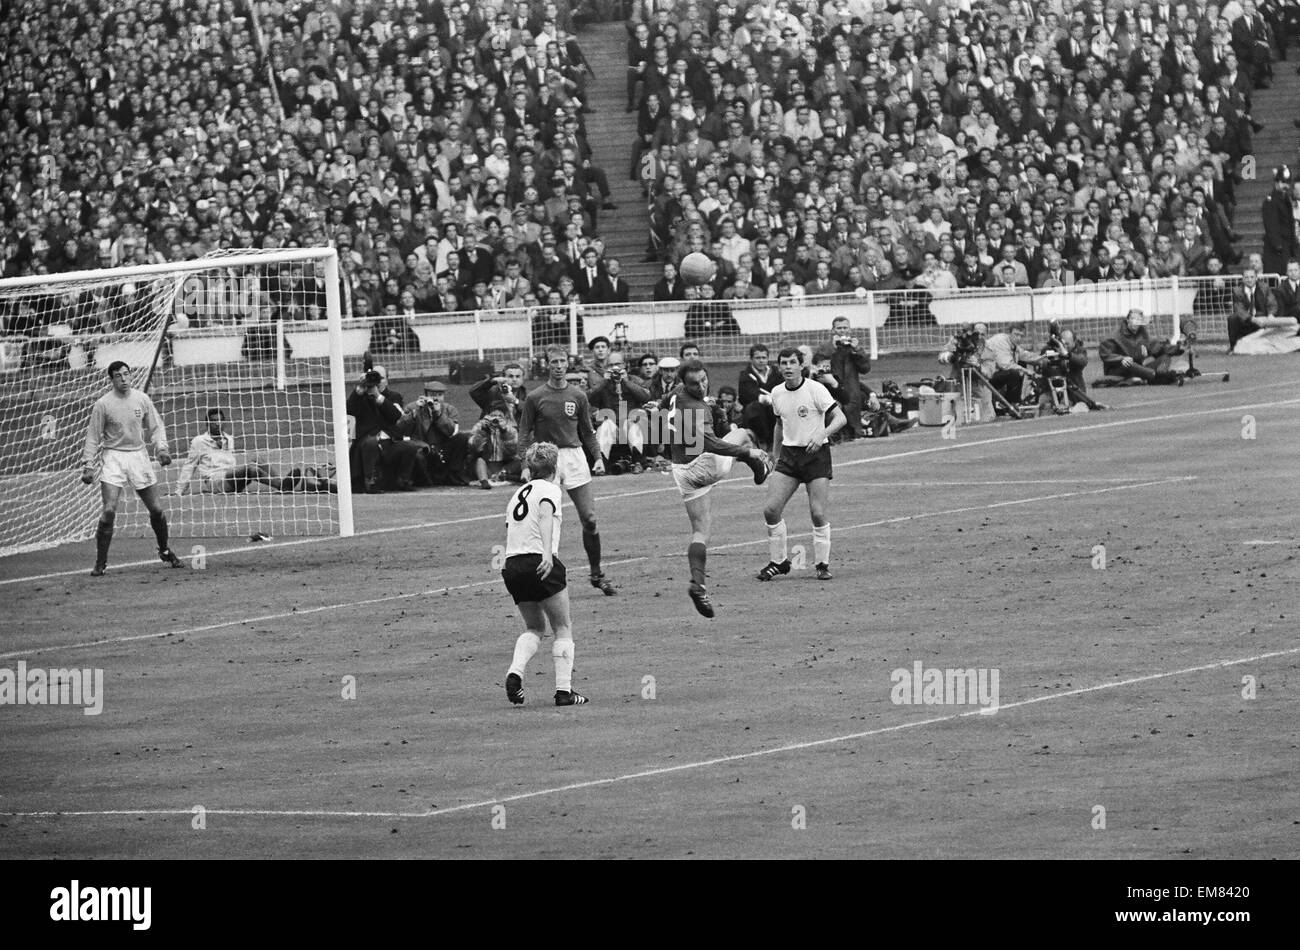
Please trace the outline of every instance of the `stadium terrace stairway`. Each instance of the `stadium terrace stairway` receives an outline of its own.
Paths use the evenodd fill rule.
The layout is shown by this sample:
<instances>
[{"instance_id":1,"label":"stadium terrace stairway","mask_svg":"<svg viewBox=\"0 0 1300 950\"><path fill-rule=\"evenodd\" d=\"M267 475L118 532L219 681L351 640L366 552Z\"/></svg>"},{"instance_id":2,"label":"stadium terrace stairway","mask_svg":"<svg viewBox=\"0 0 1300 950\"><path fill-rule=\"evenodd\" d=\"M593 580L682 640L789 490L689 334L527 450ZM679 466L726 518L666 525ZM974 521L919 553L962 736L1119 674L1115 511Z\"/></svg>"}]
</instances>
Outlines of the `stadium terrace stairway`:
<instances>
[{"instance_id":1,"label":"stadium terrace stairway","mask_svg":"<svg viewBox=\"0 0 1300 950\"><path fill-rule=\"evenodd\" d=\"M585 115L587 138L593 152L593 163L605 168L612 192L611 200L618 206L618 211L602 211L598 219L599 233L606 243L606 256L618 257L633 300L649 300L654 284L663 273L658 263L645 263L648 225L648 206L639 183L628 178L630 153L636 134L637 114L626 112L626 47L628 35L624 20L617 21L593 24L578 34L579 43L595 75L589 82L590 106L597 111Z\"/></svg>"},{"instance_id":2,"label":"stadium terrace stairway","mask_svg":"<svg viewBox=\"0 0 1300 950\"><path fill-rule=\"evenodd\" d=\"M1255 90L1252 97L1253 118L1265 126L1264 130L1253 136L1255 167L1255 180L1242 182L1237 188L1237 205L1234 227L1243 237L1237 246L1245 256L1263 250L1262 202L1272 189L1273 169L1280 164L1287 164L1291 169L1294 182L1300 174L1300 162L1297 153L1300 134L1292 123L1300 114L1297 104L1300 99L1300 76L1295 72L1300 63L1300 48L1290 47L1288 60L1275 59L1274 78L1271 88Z\"/></svg>"}]
</instances>

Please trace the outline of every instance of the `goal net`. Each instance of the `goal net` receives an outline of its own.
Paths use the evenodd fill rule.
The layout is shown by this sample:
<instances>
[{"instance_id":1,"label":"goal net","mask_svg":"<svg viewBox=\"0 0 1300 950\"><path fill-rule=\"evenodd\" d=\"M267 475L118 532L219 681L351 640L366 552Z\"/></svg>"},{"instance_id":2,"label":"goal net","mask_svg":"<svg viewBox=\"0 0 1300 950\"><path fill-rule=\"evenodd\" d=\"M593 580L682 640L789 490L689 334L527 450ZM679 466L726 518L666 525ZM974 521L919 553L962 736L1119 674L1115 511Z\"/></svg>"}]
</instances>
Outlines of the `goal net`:
<instances>
[{"instance_id":1,"label":"goal net","mask_svg":"<svg viewBox=\"0 0 1300 950\"><path fill-rule=\"evenodd\" d=\"M84 485L80 477L86 426L94 403L110 389L106 368L120 359L130 366L134 386L149 393L163 421L174 462L163 468L150 448L160 495L174 538L352 534L342 335L337 258L332 248L232 253L183 263L0 280L0 556L93 538L101 503L98 484ZM126 491L117 517L118 536L151 536L147 512L133 491Z\"/></svg>"}]
</instances>

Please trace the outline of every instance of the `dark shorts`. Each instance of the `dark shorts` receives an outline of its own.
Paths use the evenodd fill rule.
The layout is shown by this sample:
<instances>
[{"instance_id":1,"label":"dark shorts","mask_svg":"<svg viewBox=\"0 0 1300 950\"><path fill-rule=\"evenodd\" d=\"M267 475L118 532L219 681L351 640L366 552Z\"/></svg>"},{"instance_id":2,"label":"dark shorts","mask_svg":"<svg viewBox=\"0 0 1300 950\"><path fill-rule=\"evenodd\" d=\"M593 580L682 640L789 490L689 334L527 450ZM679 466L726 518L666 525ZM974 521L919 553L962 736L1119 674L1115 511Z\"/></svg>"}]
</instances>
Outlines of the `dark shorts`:
<instances>
[{"instance_id":1,"label":"dark shorts","mask_svg":"<svg viewBox=\"0 0 1300 950\"><path fill-rule=\"evenodd\" d=\"M513 555L508 558L502 571L502 575L507 589L512 596L516 604L526 602L543 602L567 587L567 576L565 567L558 557L554 557L552 570L545 580L539 578L536 571L541 559L541 554Z\"/></svg>"},{"instance_id":2,"label":"dark shorts","mask_svg":"<svg viewBox=\"0 0 1300 950\"><path fill-rule=\"evenodd\" d=\"M823 445L816 453L809 455L804 449L782 445L780 455L776 465L775 471L805 484L820 478L830 479L833 477L831 451L829 445Z\"/></svg>"}]
</instances>

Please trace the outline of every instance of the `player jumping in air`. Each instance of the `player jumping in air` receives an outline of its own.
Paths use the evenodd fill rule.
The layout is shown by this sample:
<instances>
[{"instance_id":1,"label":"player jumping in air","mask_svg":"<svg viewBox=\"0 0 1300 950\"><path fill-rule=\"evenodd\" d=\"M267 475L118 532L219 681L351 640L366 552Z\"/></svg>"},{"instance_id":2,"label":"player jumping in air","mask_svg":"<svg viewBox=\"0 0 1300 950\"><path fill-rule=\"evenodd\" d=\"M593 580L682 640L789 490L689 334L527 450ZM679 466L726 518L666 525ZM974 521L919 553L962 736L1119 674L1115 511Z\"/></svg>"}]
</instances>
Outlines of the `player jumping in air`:
<instances>
[{"instance_id":1,"label":"player jumping in air","mask_svg":"<svg viewBox=\"0 0 1300 950\"><path fill-rule=\"evenodd\" d=\"M267 465L260 463L237 464L233 437L223 432L222 424L227 419L222 409L214 408L207 411L208 432L193 438L173 494L184 495L190 493L192 477L197 469L203 491L217 493L235 493L243 491L254 482L260 482L278 491L291 492L300 473L296 468L289 476L274 477Z\"/></svg>"},{"instance_id":2,"label":"player jumping in air","mask_svg":"<svg viewBox=\"0 0 1300 950\"><path fill-rule=\"evenodd\" d=\"M846 424L847 418L825 386L815 380L805 378L802 373L802 354L797 349L787 348L779 353L777 365L785 384L772 389L771 400L776 419L773 444L779 453L775 471L770 478L765 515L771 561L756 575L760 581L769 581L779 574L788 574L792 567L787 552L787 531L783 516L784 508L801 483L806 485L812 522L816 575L819 580L829 580L830 526L826 517L832 468L829 439Z\"/></svg>"},{"instance_id":3,"label":"player jumping in air","mask_svg":"<svg viewBox=\"0 0 1300 950\"><path fill-rule=\"evenodd\" d=\"M556 679L555 706L584 705L589 699L573 690L571 682L574 654L566 571L558 556L562 513L562 492L556 480L561 450L549 442L532 443L525 455L525 465L533 478L514 493L506 510L507 534L503 579L523 619L526 630L517 639L506 680L507 697L512 704L522 704L525 700L522 679L529 661L537 651L548 623L554 639L552 650Z\"/></svg>"},{"instance_id":4,"label":"player jumping in air","mask_svg":"<svg viewBox=\"0 0 1300 950\"><path fill-rule=\"evenodd\" d=\"M135 490L150 513L150 522L156 537L160 559L172 567L184 567L183 563L169 548L167 519L159 503L155 486L157 482L146 448L146 434L155 447L160 464L167 467L171 462L165 431L160 416L147 394L132 388L129 365L119 360L109 365L108 372L113 388L95 403L87 429L83 457L82 481L88 485L95 481L97 467L103 505L96 532L97 556L91 575L97 577L105 574L117 509L124 490L129 487Z\"/></svg>"},{"instance_id":5,"label":"player jumping in air","mask_svg":"<svg viewBox=\"0 0 1300 950\"><path fill-rule=\"evenodd\" d=\"M709 386L707 370L700 361L692 359L682 363L677 372L678 385L662 401L661 408L672 413L674 430L669 440L672 456L672 476L683 498L692 533L688 551L690 574L689 594L699 614L711 618L715 613L705 585L707 549L711 526L711 506L709 495L713 485L728 476L735 458L742 459L753 471L755 484L762 484L772 471L772 459L756 447L752 432L739 427L718 439L713 430L713 410L706 400Z\"/></svg>"},{"instance_id":6,"label":"player jumping in air","mask_svg":"<svg viewBox=\"0 0 1300 950\"><path fill-rule=\"evenodd\" d=\"M548 381L530 392L525 399L519 429L519 443L521 452L534 442L551 441L558 449L556 483L567 491L576 509L583 528L583 545L589 559L591 584L607 596L615 596L616 590L601 570L601 541L597 528L593 493L590 484L593 475L587 459L595 459L597 465L601 465L587 394L567 381L568 354L562 347L552 346L547 349Z\"/></svg>"}]
</instances>

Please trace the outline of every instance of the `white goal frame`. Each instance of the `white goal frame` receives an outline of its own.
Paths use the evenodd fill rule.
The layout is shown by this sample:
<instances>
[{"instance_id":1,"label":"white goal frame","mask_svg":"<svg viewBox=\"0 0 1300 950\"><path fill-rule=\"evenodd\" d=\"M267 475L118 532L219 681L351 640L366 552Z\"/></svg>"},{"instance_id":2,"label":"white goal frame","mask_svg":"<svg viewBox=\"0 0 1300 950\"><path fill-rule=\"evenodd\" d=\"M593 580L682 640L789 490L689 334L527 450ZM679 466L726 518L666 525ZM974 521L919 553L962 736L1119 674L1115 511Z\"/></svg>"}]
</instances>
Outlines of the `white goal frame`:
<instances>
[{"instance_id":1,"label":"white goal frame","mask_svg":"<svg viewBox=\"0 0 1300 950\"><path fill-rule=\"evenodd\" d=\"M123 283L142 278L176 277L178 290L185 277L191 274L236 268L262 268L278 264L318 262L323 270L329 354L330 421L332 428L333 458L337 481L338 536L351 538L355 533L351 486L349 421L346 408L347 390L345 378L341 299L339 284L340 270L337 252L332 246L224 254L185 261L88 270L0 279L0 294L32 288L58 288L61 284L74 285L80 282ZM162 333L165 337L175 310L168 313ZM183 440L176 438L176 450L182 454L176 461L183 461ZM13 554L35 549L27 546L2 553ZM68 539L60 539L42 547L65 543ZM149 375L158 368L156 355Z\"/></svg>"}]
</instances>

